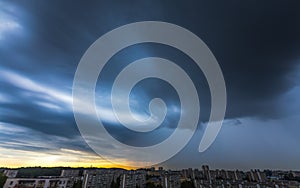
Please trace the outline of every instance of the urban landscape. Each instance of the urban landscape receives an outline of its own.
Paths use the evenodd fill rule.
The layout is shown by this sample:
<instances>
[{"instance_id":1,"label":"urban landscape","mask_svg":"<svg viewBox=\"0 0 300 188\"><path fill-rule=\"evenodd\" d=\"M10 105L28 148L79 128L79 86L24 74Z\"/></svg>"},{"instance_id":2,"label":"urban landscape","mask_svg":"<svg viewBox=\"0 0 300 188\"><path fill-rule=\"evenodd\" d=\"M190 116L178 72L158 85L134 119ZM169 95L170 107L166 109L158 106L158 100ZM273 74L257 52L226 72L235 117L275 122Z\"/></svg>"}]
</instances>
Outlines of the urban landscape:
<instances>
[{"instance_id":1,"label":"urban landscape","mask_svg":"<svg viewBox=\"0 0 300 188\"><path fill-rule=\"evenodd\" d=\"M1 181L3 188L182 188L220 188L269 188L296 188L300 187L300 171L265 170L254 169L249 171L210 169L208 165L204 165L199 169L193 168L178 170L167 170L162 167L154 168L156 167L132 170L127 170L119 168L67 168L61 167L53 168L31 167L33 168L2 169Z\"/></svg>"},{"instance_id":2,"label":"urban landscape","mask_svg":"<svg viewBox=\"0 0 300 188\"><path fill-rule=\"evenodd\" d=\"M148 0L113 1L97 0L84 1L68 0L45 1L31 0L0 0L0 188L300 188L300 9L300 0L231 0L221 1L189 0L185 1L175 0L152 1Z\"/></svg>"}]
</instances>

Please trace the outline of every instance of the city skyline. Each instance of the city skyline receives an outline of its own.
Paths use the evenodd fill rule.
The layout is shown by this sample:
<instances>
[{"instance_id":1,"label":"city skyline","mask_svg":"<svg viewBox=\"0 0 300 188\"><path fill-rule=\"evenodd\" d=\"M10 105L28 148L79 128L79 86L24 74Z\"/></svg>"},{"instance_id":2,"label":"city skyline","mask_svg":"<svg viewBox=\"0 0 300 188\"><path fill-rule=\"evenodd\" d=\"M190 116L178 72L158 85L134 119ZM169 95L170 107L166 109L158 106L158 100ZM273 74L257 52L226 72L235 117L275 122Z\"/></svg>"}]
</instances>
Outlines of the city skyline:
<instances>
[{"instance_id":1,"label":"city skyline","mask_svg":"<svg viewBox=\"0 0 300 188\"><path fill-rule=\"evenodd\" d=\"M50 187L69 188L73 187L92 188L104 187L109 188L124 188L141 187L152 188L156 187L161 188L193 188L216 187L222 187L227 186L235 188L266 187L272 187L279 188L280 186L284 186L298 188L300 185L300 171L284 171L251 169L247 171L217 169L211 170L208 165L202 165L201 169L193 168L174 170L169 170L159 167L144 168L133 170L127 170L116 168L111 169L97 168L64 168L60 167L56 168L42 168L38 167L32 168L10 169L0 169L0 185L4 188L9 188L21 186L26 187L33 187L46 188ZM3 180L3 175L6 177Z\"/></svg>"},{"instance_id":2,"label":"city skyline","mask_svg":"<svg viewBox=\"0 0 300 188\"><path fill-rule=\"evenodd\" d=\"M130 94L130 108L137 118L145 119L149 117L149 102L154 98L162 98L168 109L166 118L159 128L147 133L135 134L124 128L115 116L110 101L113 81L122 69L137 59L156 56L172 60L189 74L197 89L201 106L200 117L195 134L186 146L177 154L168 160L156 165L172 169L180 169L209 164L211 168L228 169L267 169L300 170L299 134L300 110L300 22L299 1L272 1L256 2L248 1L210 2L200 1L181 2L177 1L151 2L135 1L131 3L95 1L82 3L70 1L9 1L5 0L0 2L0 166L7 167L41 166L50 167L56 166L111 167L135 167L139 154L118 152L116 145L103 139L99 144L102 156L97 155L88 145L80 133L74 119L72 91L73 78L80 59L93 42L106 33L123 25L143 21L160 21L176 24L189 30L203 40L217 59L224 76L227 93L227 108L222 128L215 141L205 152L199 152L198 148L210 114L211 100L206 77L186 54L169 46L150 43L133 45L117 53L109 60L97 82L96 95L97 112L101 114L106 128L116 140L139 148L158 144L173 133L179 120L180 113L185 111L181 108L178 95L170 84L155 78L143 80L135 86ZM157 66L148 66L146 70L161 71ZM108 159L120 161L121 166L111 163ZM119 101L119 105L125 105L123 101Z\"/></svg>"}]
</instances>

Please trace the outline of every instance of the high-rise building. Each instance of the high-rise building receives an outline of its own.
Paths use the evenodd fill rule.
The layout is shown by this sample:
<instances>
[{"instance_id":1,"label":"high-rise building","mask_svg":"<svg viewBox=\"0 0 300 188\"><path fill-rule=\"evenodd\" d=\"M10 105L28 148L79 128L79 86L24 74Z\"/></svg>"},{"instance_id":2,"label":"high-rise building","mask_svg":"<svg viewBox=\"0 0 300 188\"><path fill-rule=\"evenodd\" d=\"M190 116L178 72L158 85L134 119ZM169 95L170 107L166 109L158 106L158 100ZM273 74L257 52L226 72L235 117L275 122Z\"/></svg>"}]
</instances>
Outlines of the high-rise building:
<instances>
[{"instance_id":1,"label":"high-rise building","mask_svg":"<svg viewBox=\"0 0 300 188\"><path fill-rule=\"evenodd\" d=\"M144 171L128 171L130 172L126 172L122 175L121 182L121 188L125 188L140 187L145 187L146 183L146 172Z\"/></svg>"},{"instance_id":2,"label":"high-rise building","mask_svg":"<svg viewBox=\"0 0 300 188\"><path fill-rule=\"evenodd\" d=\"M94 170L85 170L83 173L84 177L83 178L83 188L99 188L97 187L106 188L110 188L112 184L116 183L116 184L120 183L116 181L120 181L117 179L120 178L123 171L119 170L103 169L96 169Z\"/></svg>"},{"instance_id":3,"label":"high-rise building","mask_svg":"<svg viewBox=\"0 0 300 188\"><path fill-rule=\"evenodd\" d=\"M69 178L55 177L44 177L40 178L8 178L5 183L3 188L14 188L18 187L31 188L47 188L51 187L60 188L71 188L74 186L70 185L69 184Z\"/></svg>"},{"instance_id":4,"label":"high-rise building","mask_svg":"<svg viewBox=\"0 0 300 188\"><path fill-rule=\"evenodd\" d=\"M202 168L204 176L204 178L210 182L211 184L211 176L210 172L209 167L208 165L203 165Z\"/></svg>"},{"instance_id":5,"label":"high-rise building","mask_svg":"<svg viewBox=\"0 0 300 188\"><path fill-rule=\"evenodd\" d=\"M61 175L63 177L78 177L79 175L79 173L80 171L76 169L77 170L72 169L68 169L66 170L62 170Z\"/></svg>"}]
</instances>

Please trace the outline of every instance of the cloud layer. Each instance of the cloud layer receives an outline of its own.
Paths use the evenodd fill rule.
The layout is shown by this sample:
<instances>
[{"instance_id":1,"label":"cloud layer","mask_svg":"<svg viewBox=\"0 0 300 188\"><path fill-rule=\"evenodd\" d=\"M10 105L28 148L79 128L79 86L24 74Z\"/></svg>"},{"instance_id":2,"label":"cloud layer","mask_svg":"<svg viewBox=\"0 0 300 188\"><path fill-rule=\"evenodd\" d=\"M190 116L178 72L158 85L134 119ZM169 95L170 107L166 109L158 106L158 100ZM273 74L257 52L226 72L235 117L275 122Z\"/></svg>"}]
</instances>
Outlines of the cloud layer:
<instances>
[{"instance_id":1,"label":"cloud layer","mask_svg":"<svg viewBox=\"0 0 300 188\"><path fill-rule=\"evenodd\" d=\"M131 93L131 109L140 118L147 118L149 114L148 104L152 98L159 97L164 99L169 108L166 120L160 129L148 134L134 135L119 124L111 110L110 97L111 84L119 71L131 62L137 59L150 56L158 56L172 60L185 69L194 81L199 92L201 104L201 117L198 131L186 149L177 156L163 164L173 168L199 165L205 161L216 167L241 168L259 167L284 168L300 167L299 159L300 153L294 150L300 139L294 133L300 130L296 123L299 118L299 100L300 22L299 1L265 1L261 2L232 0L224 2L211 1L183 2L165 1L160 3L136 1L115 3L98 1L81 3L72 1L35 2L31 1L1 1L0 6L0 153L1 158L0 165L13 164L17 158L20 165L32 165L36 154L42 154L49 165L53 160L56 164L93 163L109 165L101 159L98 159L81 137L74 120L72 108L72 83L77 64L88 47L103 34L119 26L136 21L155 20L169 22L185 27L200 37L209 47L216 57L223 71L227 87L228 97L228 104L225 123L219 138L209 151L203 154L195 153L194 148L198 146L210 109L210 96L205 78L201 72L186 55L171 47L154 44L135 45L121 51L112 58L99 79L97 87L97 109L108 129L118 140L132 145L141 146L155 144L171 135L178 120L180 105L177 95L171 86L159 80L145 80L137 85ZM118 154L110 157L121 157L127 165L134 161L134 154L130 157ZM114 146L103 141L103 151L108 154ZM70 162L63 160L64 155L70 156ZM85 113L85 104L83 100L81 113ZM242 159L238 156L242 150L244 154ZM280 162L289 160L289 165ZM214 157L220 155L227 157L221 158ZM281 155L279 151L283 151L286 155ZM83 155L88 157L81 160ZM158 67L151 67L154 71Z\"/></svg>"}]
</instances>

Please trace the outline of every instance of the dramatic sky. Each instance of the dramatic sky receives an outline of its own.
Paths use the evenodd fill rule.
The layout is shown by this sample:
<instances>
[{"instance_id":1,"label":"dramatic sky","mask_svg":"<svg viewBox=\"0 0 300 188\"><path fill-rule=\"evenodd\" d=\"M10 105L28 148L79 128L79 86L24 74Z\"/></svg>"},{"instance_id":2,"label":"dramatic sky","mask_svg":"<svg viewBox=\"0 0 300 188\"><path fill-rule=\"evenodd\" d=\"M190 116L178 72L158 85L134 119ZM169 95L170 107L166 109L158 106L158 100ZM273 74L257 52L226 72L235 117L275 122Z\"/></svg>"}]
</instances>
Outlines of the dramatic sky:
<instances>
[{"instance_id":1,"label":"dramatic sky","mask_svg":"<svg viewBox=\"0 0 300 188\"><path fill-rule=\"evenodd\" d=\"M197 131L186 147L174 157L160 165L170 168L200 167L204 162L214 168L244 169L255 168L300 169L300 124L300 2L296 0L244 1L233 0L225 1L122 1L117 2L105 1L28 1L0 0L0 165L9 167L38 165L43 166L113 166L92 151L81 136L75 122L72 106L72 84L77 65L87 48L97 39L110 30L129 23L140 21L161 21L173 23L188 29L202 39L214 54L223 72L227 89L227 108L224 124L216 140L210 148L202 153L198 153L198 146L202 136L210 110L210 99L206 81L201 71L192 66L185 69L191 76L198 90L201 103L201 116ZM110 103L111 84L120 70L133 61L144 57L155 56L166 58L180 64L191 61L184 53L167 46L148 43L128 47L115 55L110 61L98 80L97 87L107 88L104 92L97 89L96 101L106 127L116 139L128 144L138 146L152 145L168 137L176 127L180 107L177 94L173 88L165 82L155 79L144 80L136 85L131 94L132 110L138 116L145 117L149 115L148 104L151 99L157 97L164 99L168 107L168 113L162 127L148 134L135 136L121 127L114 117ZM134 152L131 156L115 153L123 158L123 165L134 165ZM104 154L110 153L114 146L104 141L100 144Z\"/></svg>"}]
</instances>

